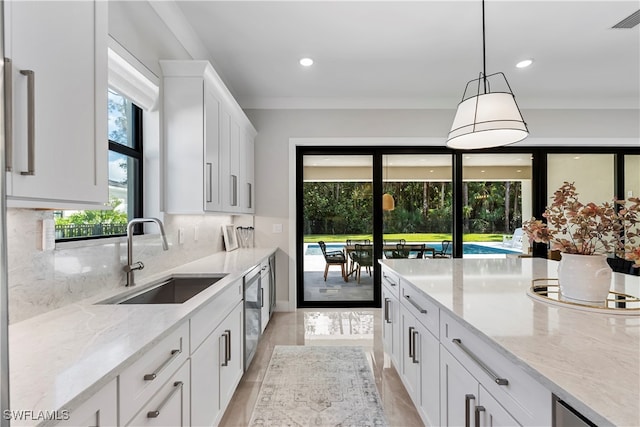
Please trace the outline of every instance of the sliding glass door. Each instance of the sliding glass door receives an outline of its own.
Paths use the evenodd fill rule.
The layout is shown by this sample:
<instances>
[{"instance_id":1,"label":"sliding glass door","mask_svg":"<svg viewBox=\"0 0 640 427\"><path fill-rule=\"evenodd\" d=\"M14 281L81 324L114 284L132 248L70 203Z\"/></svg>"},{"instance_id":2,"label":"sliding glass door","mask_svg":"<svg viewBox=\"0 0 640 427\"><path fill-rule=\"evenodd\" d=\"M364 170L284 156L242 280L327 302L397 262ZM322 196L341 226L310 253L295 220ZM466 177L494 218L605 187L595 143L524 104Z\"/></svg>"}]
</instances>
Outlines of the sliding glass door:
<instances>
[{"instance_id":1,"label":"sliding glass door","mask_svg":"<svg viewBox=\"0 0 640 427\"><path fill-rule=\"evenodd\" d=\"M301 271L302 286L298 287L299 306L372 306L375 301L374 275L373 232L373 154L309 154L302 157L302 177L300 193L302 210L301 217L302 244Z\"/></svg>"}]
</instances>

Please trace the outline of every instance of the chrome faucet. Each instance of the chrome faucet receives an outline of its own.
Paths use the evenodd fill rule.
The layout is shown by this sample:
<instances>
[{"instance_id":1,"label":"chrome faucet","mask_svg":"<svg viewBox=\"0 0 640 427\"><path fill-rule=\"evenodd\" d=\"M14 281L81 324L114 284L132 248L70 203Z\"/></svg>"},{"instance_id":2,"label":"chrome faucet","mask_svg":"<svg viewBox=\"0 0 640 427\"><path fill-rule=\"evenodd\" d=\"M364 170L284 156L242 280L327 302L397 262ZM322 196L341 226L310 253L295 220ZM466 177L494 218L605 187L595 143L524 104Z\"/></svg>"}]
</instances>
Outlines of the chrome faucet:
<instances>
[{"instance_id":1,"label":"chrome faucet","mask_svg":"<svg viewBox=\"0 0 640 427\"><path fill-rule=\"evenodd\" d=\"M143 269L144 265L141 261L133 262L133 226L138 223L153 222L157 224L159 228L161 236L163 249L165 251L169 249L163 225L159 219L155 218L134 218L127 224L127 265L125 265L123 269L127 274L126 287L134 286L134 271Z\"/></svg>"}]
</instances>

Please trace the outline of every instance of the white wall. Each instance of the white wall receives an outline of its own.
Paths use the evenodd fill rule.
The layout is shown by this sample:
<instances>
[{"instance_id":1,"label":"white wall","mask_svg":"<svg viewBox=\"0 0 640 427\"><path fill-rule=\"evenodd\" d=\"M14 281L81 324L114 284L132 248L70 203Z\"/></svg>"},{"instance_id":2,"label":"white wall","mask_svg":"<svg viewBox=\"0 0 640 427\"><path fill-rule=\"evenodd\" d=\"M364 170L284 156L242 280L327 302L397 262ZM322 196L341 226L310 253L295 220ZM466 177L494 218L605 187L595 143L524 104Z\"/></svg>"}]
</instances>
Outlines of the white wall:
<instances>
[{"instance_id":1,"label":"white wall","mask_svg":"<svg viewBox=\"0 0 640 427\"><path fill-rule=\"evenodd\" d=\"M277 293L278 309L293 309L295 305L295 255L294 242L295 206L294 191L295 183L292 179L294 168L292 150L296 143L311 142L313 138L317 138L318 145L353 142L359 144L397 144L444 145L455 110L325 110L245 110L247 115L258 132L255 145L256 165L256 245L273 245L283 249L278 254L278 266ZM572 145L578 147L589 145L612 145L639 146L638 110L525 110L523 113L532 135L520 145L544 144L549 145ZM275 224L283 224L283 233L273 233Z\"/></svg>"}]
</instances>

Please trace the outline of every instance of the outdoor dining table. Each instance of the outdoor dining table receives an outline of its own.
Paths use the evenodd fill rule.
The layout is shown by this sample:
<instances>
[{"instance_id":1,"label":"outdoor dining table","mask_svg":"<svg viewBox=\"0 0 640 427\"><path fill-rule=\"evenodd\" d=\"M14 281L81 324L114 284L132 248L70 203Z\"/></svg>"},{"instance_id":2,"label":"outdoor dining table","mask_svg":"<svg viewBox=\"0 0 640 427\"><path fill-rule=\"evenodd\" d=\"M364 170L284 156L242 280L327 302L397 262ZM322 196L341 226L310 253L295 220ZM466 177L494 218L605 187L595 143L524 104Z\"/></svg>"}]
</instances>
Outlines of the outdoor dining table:
<instances>
[{"instance_id":1,"label":"outdoor dining table","mask_svg":"<svg viewBox=\"0 0 640 427\"><path fill-rule=\"evenodd\" d=\"M345 251L345 255L347 259L347 278L356 271L355 267L355 263L350 256L351 252L355 251L357 245L345 245L344 249ZM383 245L383 251L387 251L396 250L398 243L388 244ZM435 248L433 247L425 246L425 258L427 252L431 252L431 257L433 258L435 254Z\"/></svg>"}]
</instances>

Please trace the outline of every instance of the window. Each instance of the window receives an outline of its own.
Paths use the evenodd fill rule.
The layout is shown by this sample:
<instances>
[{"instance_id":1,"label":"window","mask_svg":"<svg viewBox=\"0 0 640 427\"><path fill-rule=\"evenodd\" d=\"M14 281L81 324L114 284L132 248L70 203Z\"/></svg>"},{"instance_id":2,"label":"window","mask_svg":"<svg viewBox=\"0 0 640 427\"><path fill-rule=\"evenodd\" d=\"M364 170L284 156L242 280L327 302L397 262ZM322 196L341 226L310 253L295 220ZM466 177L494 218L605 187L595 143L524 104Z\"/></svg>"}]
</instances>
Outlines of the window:
<instances>
[{"instance_id":1,"label":"window","mask_svg":"<svg viewBox=\"0 0 640 427\"><path fill-rule=\"evenodd\" d=\"M61 211L55 212L56 232L56 241L62 241L115 236L126 234L126 226L128 221L133 218L142 216L142 109L125 97L113 90L109 90L108 97L108 112L109 116L108 131L109 141L108 170L110 210Z\"/></svg>"}]
</instances>

